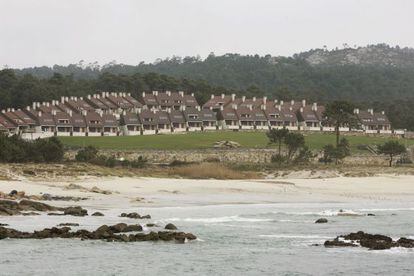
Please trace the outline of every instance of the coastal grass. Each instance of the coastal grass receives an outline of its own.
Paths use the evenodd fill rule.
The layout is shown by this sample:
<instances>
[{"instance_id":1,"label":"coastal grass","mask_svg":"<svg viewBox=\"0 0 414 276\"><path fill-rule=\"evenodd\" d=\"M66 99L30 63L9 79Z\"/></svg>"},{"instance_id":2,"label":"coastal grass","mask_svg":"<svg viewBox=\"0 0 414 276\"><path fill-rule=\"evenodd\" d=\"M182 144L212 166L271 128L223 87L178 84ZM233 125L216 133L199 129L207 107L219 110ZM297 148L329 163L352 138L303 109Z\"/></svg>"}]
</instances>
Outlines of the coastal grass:
<instances>
[{"instance_id":1,"label":"coastal grass","mask_svg":"<svg viewBox=\"0 0 414 276\"><path fill-rule=\"evenodd\" d=\"M95 137L59 137L65 146L72 148L78 148L90 145L94 146L100 149L121 150L184 150L205 149L212 148L215 142L225 140L233 141L239 143L242 148L249 148L253 149L264 148L274 148L276 145L269 145L264 131L249 131L243 132L221 131L215 132L200 132L176 134L148 135L141 136ZM348 135L344 136L349 140L352 151L361 153L365 151L360 149L359 145L370 145L372 146L381 144L389 140L398 138L360 135ZM321 150L325 144L335 144L335 135L331 133L304 133L307 144L311 150ZM405 139L399 138L399 141L407 146L414 145L414 139Z\"/></svg>"}]
</instances>

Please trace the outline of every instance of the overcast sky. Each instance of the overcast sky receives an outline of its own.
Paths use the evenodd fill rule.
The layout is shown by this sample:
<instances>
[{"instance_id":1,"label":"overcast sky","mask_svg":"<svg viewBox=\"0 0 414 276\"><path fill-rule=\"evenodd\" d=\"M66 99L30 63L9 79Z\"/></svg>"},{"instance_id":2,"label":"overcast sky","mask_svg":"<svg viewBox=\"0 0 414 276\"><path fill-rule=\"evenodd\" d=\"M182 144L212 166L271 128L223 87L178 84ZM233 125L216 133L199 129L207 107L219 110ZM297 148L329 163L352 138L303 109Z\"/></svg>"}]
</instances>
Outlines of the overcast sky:
<instances>
[{"instance_id":1,"label":"overcast sky","mask_svg":"<svg viewBox=\"0 0 414 276\"><path fill-rule=\"evenodd\" d=\"M157 0L0 0L0 66L20 67L76 63L82 59L88 62L97 61L102 64L115 60L119 63L137 64L141 61L151 62L158 58L177 56L199 55L204 58L212 51L217 55L226 53L288 55L325 45L329 48L342 47L344 42L352 46L380 43L414 47L414 1L410 0Z\"/></svg>"}]
</instances>

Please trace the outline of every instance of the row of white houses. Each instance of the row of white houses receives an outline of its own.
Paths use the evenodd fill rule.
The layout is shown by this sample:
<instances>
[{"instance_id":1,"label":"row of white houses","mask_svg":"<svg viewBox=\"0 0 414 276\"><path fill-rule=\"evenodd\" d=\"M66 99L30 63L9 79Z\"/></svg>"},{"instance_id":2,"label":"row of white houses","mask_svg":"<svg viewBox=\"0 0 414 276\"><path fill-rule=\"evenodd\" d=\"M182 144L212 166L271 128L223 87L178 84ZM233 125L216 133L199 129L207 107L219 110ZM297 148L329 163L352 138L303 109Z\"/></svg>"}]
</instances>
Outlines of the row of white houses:
<instances>
[{"instance_id":1,"label":"row of white houses","mask_svg":"<svg viewBox=\"0 0 414 276\"><path fill-rule=\"evenodd\" d=\"M316 103L307 104L305 100L285 102L264 98L237 98L235 94L229 95L214 95L201 107L193 94L186 94L182 91L176 92L165 91L161 92L154 91L150 93L142 93L140 97L134 98L128 93L114 93L104 92L84 97L63 97L59 100L54 100L50 102L36 102L24 109L16 109L10 108L0 113L0 132L10 134L18 134L28 139L32 139L55 136L108 136L160 134L199 131L226 130L268 130L272 128L287 128L291 130L316 131L334 131L333 127L326 123L323 113L325 107ZM392 129L390 123L384 112L377 113L372 110L362 111L356 109L354 112L359 122L359 126L356 130L344 126L340 131L361 131L366 133L403 134Z\"/></svg>"}]
</instances>

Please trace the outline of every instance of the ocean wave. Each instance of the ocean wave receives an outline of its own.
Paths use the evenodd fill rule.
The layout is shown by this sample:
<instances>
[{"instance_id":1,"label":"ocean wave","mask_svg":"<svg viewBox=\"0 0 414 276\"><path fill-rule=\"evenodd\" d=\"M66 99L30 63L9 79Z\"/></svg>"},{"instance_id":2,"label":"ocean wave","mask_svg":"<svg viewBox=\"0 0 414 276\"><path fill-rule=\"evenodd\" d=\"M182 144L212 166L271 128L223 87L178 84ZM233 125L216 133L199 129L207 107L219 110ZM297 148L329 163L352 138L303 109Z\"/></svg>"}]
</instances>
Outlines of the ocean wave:
<instances>
[{"instance_id":1,"label":"ocean wave","mask_svg":"<svg viewBox=\"0 0 414 276\"><path fill-rule=\"evenodd\" d=\"M273 221L273 219L250 218L248 218L242 217L235 215L237 216L212 217L210 218L170 218L165 220L168 221L177 221L192 222L213 223L235 222L260 222Z\"/></svg>"},{"instance_id":2,"label":"ocean wave","mask_svg":"<svg viewBox=\"0 0 414 276\"><path fill-rule=\"evenodd\" d=\"M257 235L260 237L268 238L287 239L329 239L333 237L314 235L294 235L276 234L269 234L267 235Z\"/></svg>"}]
</instances>

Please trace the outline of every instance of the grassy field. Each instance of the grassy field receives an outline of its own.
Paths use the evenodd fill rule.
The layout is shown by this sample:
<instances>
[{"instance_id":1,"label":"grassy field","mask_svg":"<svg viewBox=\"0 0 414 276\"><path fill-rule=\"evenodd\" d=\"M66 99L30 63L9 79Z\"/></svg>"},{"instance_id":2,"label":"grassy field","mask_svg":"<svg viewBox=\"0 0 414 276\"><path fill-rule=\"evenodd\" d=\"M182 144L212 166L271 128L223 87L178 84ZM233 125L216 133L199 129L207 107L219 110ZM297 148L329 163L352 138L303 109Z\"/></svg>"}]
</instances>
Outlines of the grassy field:
<instances>
[{"instance_id":1,"label":"grassy field","mask_svg":"<svg viewBox=\"0 0 414 276\"><path fill-rule=\"evenodd\" d=\"M90 145L103 149L126 150L147 149L170 150L199 149L212 148L214 142L224 140L229 140L237 142L244 148L269 148L268 140L264 132L237 132L223 131L221 132L215 132L174 134L158 135L136 136L102 137L60 137L61 141L67 146L72 147L82 147ZM320 150L324 145L335 142L335 136L331 134L312 133L314 134L305 134L307 144L312 150ZM366 136L347 136L353 151L356 153L358 145L373 145L383 143L391 138L372 137ZM401 139L399 140L407 146L414 145L414 140Z\"/></svg>"}]
</instances>

